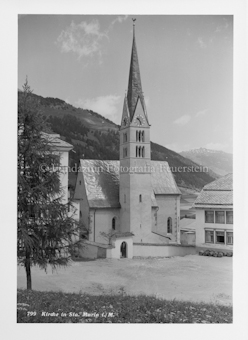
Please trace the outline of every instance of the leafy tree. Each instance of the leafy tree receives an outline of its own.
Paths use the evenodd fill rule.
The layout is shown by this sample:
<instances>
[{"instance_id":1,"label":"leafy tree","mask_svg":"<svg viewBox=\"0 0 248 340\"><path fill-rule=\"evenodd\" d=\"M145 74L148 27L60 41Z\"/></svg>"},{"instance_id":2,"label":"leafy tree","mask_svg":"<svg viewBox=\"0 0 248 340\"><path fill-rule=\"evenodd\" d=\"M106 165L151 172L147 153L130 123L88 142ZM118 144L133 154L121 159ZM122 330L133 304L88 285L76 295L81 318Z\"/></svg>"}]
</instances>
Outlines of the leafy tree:
<instances>
[{"instance_id":1,"label":"leafy tree","mask_svg":"<svg viewBox=\"0 0 248 340\"><path fill-rule=\"evenodd\" d=\"M27 284L27 289L32 289L31 278L31 266L37 265L46 270L47 266L50 265L54 268L57 266L66 266L70 260L72 251L78 242L76 241L79 230L79 226L73 218L75 211L68 215L68 210L73 208L71 202L65 205L62 201L63 192L60 181L60 161L59 156L54 150L53 141L44 132L49 131L42 116L39 112L38 108L32 99L30 88L27 79L23 87L23 92L19 92L18 101L18 210L17 249L18 263L24 265L26 270Z\"/></svg>"},{"instance_id":2,"label":"leafy tree","mask_svg":"<svg viewBox=\"0 0 248 340\"><path fill-rule=\"evenodd\" d=\"M114 230L111 230L107 232L100 232L101 237L109 243L107 244L111 244L112 239L115 235L118 232Z\"/></svg>"}]
</instances>

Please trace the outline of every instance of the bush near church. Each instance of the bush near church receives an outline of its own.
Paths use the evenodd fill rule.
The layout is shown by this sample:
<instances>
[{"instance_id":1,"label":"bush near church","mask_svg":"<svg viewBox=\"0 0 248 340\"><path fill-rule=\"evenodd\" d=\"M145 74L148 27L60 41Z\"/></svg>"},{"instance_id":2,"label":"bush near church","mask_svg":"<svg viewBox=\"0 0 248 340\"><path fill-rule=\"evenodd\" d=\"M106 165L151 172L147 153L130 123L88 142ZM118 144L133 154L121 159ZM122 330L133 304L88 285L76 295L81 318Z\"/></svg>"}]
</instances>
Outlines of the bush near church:
<instances>
[{"instance_id":1,"label":"bush near church","mask_svg":"<svg viewBox=\"0 0 248 340\"><path fill-rule=\"evenodd\" d=\"M204 251L204 250L199 251L199 255L202 256L206 256L221 257L225 256L229 257L233 257L233 252L228 252L222 251L224 252L218 251L220 252L216 251L212 251L207 249L207 250Z\"/></svg>"}]
</instances>

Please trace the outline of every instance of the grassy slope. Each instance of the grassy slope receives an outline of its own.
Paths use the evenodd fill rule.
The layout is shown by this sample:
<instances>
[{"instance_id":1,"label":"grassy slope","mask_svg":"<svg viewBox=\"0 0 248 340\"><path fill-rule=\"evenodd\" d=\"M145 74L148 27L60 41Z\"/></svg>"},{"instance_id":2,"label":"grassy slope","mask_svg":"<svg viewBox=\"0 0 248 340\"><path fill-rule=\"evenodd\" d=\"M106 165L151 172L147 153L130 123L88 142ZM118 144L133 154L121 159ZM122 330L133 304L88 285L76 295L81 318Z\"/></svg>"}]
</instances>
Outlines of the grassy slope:
<instances>
[{"instance_id":1,"label":"grassy slope","mask_svg":"<svg viewBox=\"0 0 248 340\"><path fill-rule=\"evenodd\" d=\"M117 295L108 295L94 296L86 294L76 294L57 292L43 292L22 290L18 290L17 299L18 304L17 309L17 322L20 323L232 323L232 307L213 304L185 302L173 300L171 301L158 299L154 297L148 297L143 295L137 296L128 296L122 291ZM48 316L43 313L55 313ZM84 316L84 312L89 314Z\"/></svg>"}]
</instances>

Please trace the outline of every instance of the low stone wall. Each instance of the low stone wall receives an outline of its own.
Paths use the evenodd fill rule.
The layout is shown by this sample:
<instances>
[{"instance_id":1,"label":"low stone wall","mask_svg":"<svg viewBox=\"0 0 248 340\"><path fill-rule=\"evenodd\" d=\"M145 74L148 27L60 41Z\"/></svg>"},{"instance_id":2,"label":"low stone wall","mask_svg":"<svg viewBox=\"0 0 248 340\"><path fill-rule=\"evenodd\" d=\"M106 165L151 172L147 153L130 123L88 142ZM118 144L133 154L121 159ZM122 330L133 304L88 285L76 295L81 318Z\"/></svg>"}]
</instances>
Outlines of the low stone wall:
<instances>
[{"instance_id":1,"label":"low stone wall","mask_svg":"<svg viewBox=\"0 0 248 340\"><path fill-rule=\"evenodd\" d=\"M136 257L167 257L178 256L193 255L197 254L195 246L188 245L166 244L148 244L134 243L133 248L133 256Z\"/></svg>"},{"instance_id":2,"label":"low stone wall","mask_svg":"<svg viewBox=\"0 0 248 340\"><path fill-rule=\"evenodd\" d=\"M79 249L76 257L80 259L81 258L85 259L89 259L106 258L106 256L108 245L103 245L88 241L83 241L82 240L80 249Z\"/></svg>"}]
</instances>

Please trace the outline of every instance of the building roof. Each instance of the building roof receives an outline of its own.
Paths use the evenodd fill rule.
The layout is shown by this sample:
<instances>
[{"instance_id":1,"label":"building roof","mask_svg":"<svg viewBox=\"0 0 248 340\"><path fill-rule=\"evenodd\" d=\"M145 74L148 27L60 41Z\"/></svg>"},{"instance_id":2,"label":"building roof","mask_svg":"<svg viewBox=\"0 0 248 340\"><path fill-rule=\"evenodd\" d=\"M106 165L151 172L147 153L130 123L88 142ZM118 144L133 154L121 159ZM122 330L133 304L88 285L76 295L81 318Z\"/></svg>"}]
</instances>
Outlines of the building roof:
<instances>
[{"instance_id":1,"label":"building roof","mask_svg":"<svg viewBox=\"0 0 248 340\"><path fill-rule=\"evenodd\" d=\"M196 208L232 208L233 204L233 189L232 174L227 174L227 175L216 180L205 186L204 187L199 195L195 201L193 207Z\"/></svg>"},{"instance_id":2,"label":"building roof","mask_svg":"<svg viewBox=\"0 0 248 340\"><path fill-rule=\"evenodd\" d=\"M170 169L168 162L164 161L151 161L151 177L152 187L154 191L155 194L181 194L180 190L178 188L173 175Z\"/></svg>"},{"instance_id":3,"label":"building roof","mask_svg":"<svg viewBox=\"0 0 248 340\"><path fill-rule=\"evenodd\" d=\"M196 228L196 219L186 218L184 218L180 220L179 224L180 230L191 230Z\"/></svg>"},{"instance_id":4,"label":"building roof","mask_svg":"<svg viewBox=\"0 0 248 340\"><path fill-rule=\"evenodd\" d=\"M42 135L50 142L52 147L59 148L73 149L73 145L70 144L61 139L59 134L50 134L43 132L42 131Z\"/></svg>"},{"instance_id":5,"label":"building roof","mask_svg":"<svg viewBox=\"0 0 248 340\"><path fill-rule=\"evenodd\" d=\"M80 163L81 169L80 169L83 173L84 182L89 205L92 208L120 208L119 197L119 173L116 171L119 167L119 161L88 160L82 160L81 158Z\"/></svg>"},{"instance_id":6,"label":"building roof","mask_svg":"<svg viewBox=\"0 0 248 340\"><path fill-rule=\"evenodd\" d=\"M81 170L83 174L87 198L90 208L120 208L119 197L119 171L120 163L119 161L101 160L90 160L80 159ZM158 207L154 193L155 194L181 194L177 186L172 173L171 172L168 163L164 161L151 161L151 197L152 207Z\"/></svg>"},{"instance_id":7,"label":"building roof","mask_svg":"<svg viewBox=\"0 0 248 340\"><path fill-rule=\"evenodd\" d=\"M116 232L113 234L113 238L117 238L130 237L134 236L134 234L130 232Z\"/></svg>"},{"instance_id":8,"label":"building roof","mask_svg":"<svg viewBox=\"0 0 248 340\"><path fill-rule=\"evenodd\" d=\"M216 190L227 191L232 191L233 189L233 177L232 173L230 173L204 186L203 191L209 190L207 191L211 190L218 191Z\"/></svg>"}]
</instances>

